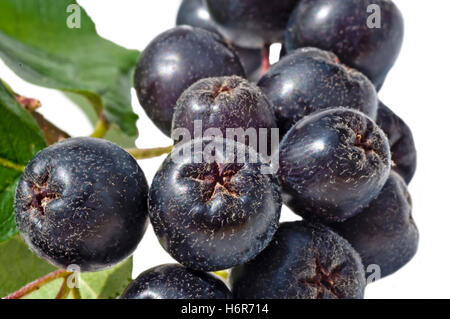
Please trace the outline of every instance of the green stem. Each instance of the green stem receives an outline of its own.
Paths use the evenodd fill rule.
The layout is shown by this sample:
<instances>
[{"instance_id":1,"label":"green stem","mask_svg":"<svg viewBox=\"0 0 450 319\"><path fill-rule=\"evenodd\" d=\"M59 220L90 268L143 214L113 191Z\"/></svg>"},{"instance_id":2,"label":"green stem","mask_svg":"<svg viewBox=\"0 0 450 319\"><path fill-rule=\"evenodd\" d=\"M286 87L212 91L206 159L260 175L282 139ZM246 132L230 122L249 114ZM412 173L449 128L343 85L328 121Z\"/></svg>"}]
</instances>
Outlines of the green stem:
<instances>
[{"instance_id":1,"label":"green stem","mask_svg":"<svg viewBox=\"0 0 450 319\"><path fill-rule=\"evenodd\" d=\"M76 288L72 288L72 292L74 299L82 299L80 289L75 287Z\"/></svg>"},{"instance_id":2,"label":"green stem","mask_svg":"<svg viewBox=\"0 0 450 319\"><path fill-rule=\"evenodd\" d=\"M222 270L224 271L217 271L213 273L215 274L226 280L228 279L229 274L227 270Z\"/></svg>"},{"instance_id":3,"label":"green stem","mask_svg":"<svg viewBox=\"0 0 450 319\"><path fill-rule=\"evenodd\" d=\"M64 278L70 275L71 273L63 269L59 269L40 278L30 283L19 290L11 294L4 298L5 299L19 299L39 289L50 282L60 278Z\"/></svg>"},{"instance_id":4,"label":"green stem","mask_svg":"<svg viewBox=\"0 0 450 319\"><path fill-rule=\"evenodd\" d=\"M105 117L104 116L100 116L99 120L97 122L93 132L90 136L96 138L104 138L107 133L109 129L109 124Z\"/></svg>"},{"instance_id":5,"label":"green stem","mask_svg":"<svg viewBox=\"0 0 450 319\"><path fill-rule=\"evenodd\" d=\"M143 159L147 159L156 157L169 153L173 150L173 146L169 146L167 147L154 148L144 149L137 149L139 148L127 149L127 150L135 159L139 160Z\"/></svg>"},{"instance_id":6,"label":"green stem","mask_svg":"<svg viewBox=\"0 0 450 319\"><path fill-rule=\"evenodd\" d=\"M19 172L23 173L25 169L25 166L11 162L11 161L1 158L0 159L0 166L13 169Z\"/></svg>"}]
</instances>

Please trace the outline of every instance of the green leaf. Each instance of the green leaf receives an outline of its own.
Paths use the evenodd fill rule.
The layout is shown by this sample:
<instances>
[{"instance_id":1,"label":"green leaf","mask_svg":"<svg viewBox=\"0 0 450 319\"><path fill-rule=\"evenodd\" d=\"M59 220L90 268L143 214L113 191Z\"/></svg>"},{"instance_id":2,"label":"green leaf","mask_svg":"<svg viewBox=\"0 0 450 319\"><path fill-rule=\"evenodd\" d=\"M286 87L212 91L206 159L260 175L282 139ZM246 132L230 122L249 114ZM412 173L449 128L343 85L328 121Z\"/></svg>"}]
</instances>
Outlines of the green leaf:
<instances>
[{"instance_id":1,"label":"green leaf","mask_svg":"<svg viewBox=\"0 0 450 319\"><path fill-rule=\"evenodd\" d=\"M18 235L9 240L0 244L0 297L4 297L33 281L57 269L41 259L31 252ZM82 299L109 299L118 297L129 283L131 281L132 269L132 257L122 263L114 267L104 271L92 273L82 273L79 280ZM64 279L58 279L44 286L38 290L26 296L25 299L53 299L57 294Z\"/></svg>"},{"instance_id":2,"label":"green leaf","mask_svg":"<svg viewBox=\"0 0 450 319\"><path fill-rule=\"evenodd\" d=\"M103 109L109 122L118 125L123 132L130 136L136 135L136 124L137 116L131 109L131 78L140 52L133 50L128 50L98 36L94 24L83 9L79 6L80 18L80 28L69 28L67 24L71 19L73 12L67 12L69 6L77 1L67 0L1 0L0 5L0 56L11 69L25 80L38 85L78 94L89 100L98 113Z\"/></svg>"},{"instance_id":3,"label":"green leaf","mask_svg":"<svg viewBox=\"0 0 450 319\"><path fill-rule=\"evenodd\" d=\"M28 249L26 245L19 236L15 236L10 239L0 244L0 297L6 296L38 278L43 276L57 269L38 257Z\"/></svg>"},{"instance_id":4,"label":"green leaf","mask_svg":"<svg viewBox=\"0 0 450 319\"><path fill-rule=\"evenodd\" d=\"M135 142L138 136L137 134L130 136L126 134L116 125L112 124L109 129L107 133L103 138L110 141L115 143L123 148L132 148L136 147ZM90 103L82 96L72 93L65 93L66 97L79 106L80 108L85 114L93 126L95 126L99 118L98 114L95 111Z\"/></svg>"},{"instance_id":5,"label":"green leaf","mask_svg":"<svg viewBox=\"0 0 450 319\"><path fill-rule=\"evenodd\" d=\"M131 258L121 264L105 271L94 273L81 273L81 295L83 299L109 299L118 297L121 294L132 279L132 260Z\"/></svg>"},{"instance_id":6,"label":"green leaf","mask_svg":"<svg viewBox=\"0 0 450 319\"><path fill-rule=\"evenodd\" d=\"M0 79L0 182L0 242L6 240L17 233L14 220L13 205L16 186L28 161L40 150L46 147L45 141L40 129L31 115L17 103L13 96Z\"/></svg>"},{"instance_id":7,"label":"green leaf","mask_svg":"<svg viewBox=\"0 0 450 319\"><path fill-rule=\"evenodd\" d=\"M131 280L132 266L132 258L129 258L128 260L110 269L104 271L92 273L82 273L79 279L80 287L80 291L82 299L113 299L121 295L124 290ZM58 292L64 279L58 279L46 285L40 289L28 295L23 299L54 299ZM70 299L74 297L70 294L68 297Z\"/></svg>"}]
</instances>

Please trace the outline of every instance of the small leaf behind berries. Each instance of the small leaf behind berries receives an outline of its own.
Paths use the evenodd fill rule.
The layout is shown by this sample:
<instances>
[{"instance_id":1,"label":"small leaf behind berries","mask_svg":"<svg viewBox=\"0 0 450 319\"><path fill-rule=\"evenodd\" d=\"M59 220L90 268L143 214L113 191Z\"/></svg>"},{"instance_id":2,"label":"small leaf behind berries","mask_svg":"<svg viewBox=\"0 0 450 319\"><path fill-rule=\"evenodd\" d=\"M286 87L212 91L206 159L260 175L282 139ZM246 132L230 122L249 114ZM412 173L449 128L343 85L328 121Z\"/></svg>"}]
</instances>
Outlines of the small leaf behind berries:
<instances>
[{"instance_id":1,"label":"small leaf behind berries","mask_svg":"<svg viewBox=\"0 0 450 319\"><path fill-rule=\"evenodd\" d=\"M104 271L91 273L82 273L80 276L80 291L82 299L113 299L121 295L131 280L132 270L132 258L129 258L128 260L110 269ZM46 285L38 290L26 296L24 299L54 299L60 288L63 281L64 280L60 279ZM73 295L69 294L68 299L72 299Z\"/></svg>"},{"instance_id":2,"label":"small leaf behind berries","mask_svg":"<svg viewBox=\"0 0 450 319\"><path fill-rule=\"evenodd\" d=\"M31 282L57 269L32 253L19 236L17 235L4 242L0 243L0 297L4 297L16 291Z\"/></svg>"},{"instance_id":3,"label":"small leaf behind berries","mask_svg":"<svg viewBox=\"0 0 450 319\"><path fill-rule=\"evenodd\" d=\"M0 244L0 297L4 297L21 288L27 284L57 269L32 253L20 237L18 235ZM122 263L114 267L104 271L92 273L82 273L80 280L80 290L83 299L110 299L118 297L124 290L131 280L133 262L131 257ZM62 283L62 279L58 279L44 286L38 290L26 296L25 299L53 299L57 294ZM72 298L71 293L67 298Z\"/></svg>"},{"instance_id":4,"label":"small leaf behind berries","mask_svg":"<svg viewBox=\"0 0 450 319\"><path fill-rule=\"evenodd\" d=\"M131 94L132 74L139 55L139 51L126 49L98 36L93 22L82 8L74 0L1 0L0 5L0 57L17 75L34 84L78 94L89 100L98 113L104 110L107 119L110 123L118 125L127 135L132 136L137 133L136 124L137 116L131 109ZM80 15L80 28L70 28L67 23L79 8Z\"/></svg>"},{"instance_id":5,"label":"small leaf behind berries","mask_svg":"<svg viewBox=\"0 0 450 319\"><path fill-rule=\"evenodd\" d=\"M112 142L124 148L132 148L136 147L135 142L139 134L129 135L125 134L120 128L117 124L111 124L106 134L103 138ZM77 94L66 92L65 95L83 111L93 126L95 126L99 118L98 114L92 107L88 100Z\"/></svg>"},{"instance_id":6,"label":"small leaf behind berries","mask_svg":"<svg viewBox=\"0 0 450 319\"><path fill-rule=\"evenodd\" d=\"M83 273L81 276L81 294L83 298L109 299L118 297L125 289L132 279L132 258L129 258L128 260L110 269L101 272L93 273Z\"/></svg>"},{"instance_id":7,"label":"small leaf behind berries","mask_svg":"<svg viewBox=\"0 0 450 319\"><path fill-rule=\"evenodd\" d=\"M38 126L32 116L21 106L17 102L13 96L0 80L0 186L0 242L4 241L17 233L14 218L14 210L13 206L16 186L18 181L22 174L24 168L30 159L40 150L46 147L45 140Z\"/></svg>"}]
</instances>

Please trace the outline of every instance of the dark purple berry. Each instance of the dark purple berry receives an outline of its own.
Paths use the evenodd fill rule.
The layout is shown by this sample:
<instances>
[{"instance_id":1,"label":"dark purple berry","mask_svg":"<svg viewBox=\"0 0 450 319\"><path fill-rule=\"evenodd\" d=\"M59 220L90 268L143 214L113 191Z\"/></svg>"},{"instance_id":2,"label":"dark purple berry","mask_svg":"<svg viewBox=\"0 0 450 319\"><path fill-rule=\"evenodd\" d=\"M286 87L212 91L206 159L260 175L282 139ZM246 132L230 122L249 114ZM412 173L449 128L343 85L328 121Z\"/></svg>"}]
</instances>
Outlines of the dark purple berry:
<instances>
[{"instance_id":1,"label":"dark purple berry","mask_svg":"<svg viewBox=\"0 0 450 319\"><path fill-rule=\"evenodd\" d=\"M177 103L173 118L172 129L172 137L176 143L180 141L179 129L187 129L192 137L194 137L195 121L201 121L202 132L203 136L210 128L217 128L223 137L234 139L230 134L237 134L237 140L252 147L257 151L259 144L259 135L263 134L267 141L266 153L272 149L270 136L272 128L277 128L271 104L257 86L240 77L234 76L232 77L209 78L198 81L183 93ZM279 145L274 142L275 147Z\"/></svg>"},{"instance_id":2,"label":"dark purple berry","mask_svg":"<svg viewBox=\"0 0 450 319\"><path fill-rule=\"evenodd\" d=\"M398 270L411 260L417 251L419 237L418 230L412 217L412 208L411 199L406 185L401 176L394 172L392 172L386 184L377 198L371 202L368 208L356 216L342 223L337 223L330 226L349 242L361 256L363 263L366 268L372 265L376 265L380 267L382 277L388 276Z\"/></svg>"},{"instance_id":3,"label":"dark purple berry","mask_svg":"<svg viewBox=\"0 0 450 319\"><path fill-rule=\"evenodd\" d=\"M407 184L409 184L415 174L417 163L417 154L413 135L410 129L406 123L391 110L380 101L379 104L377 123L381 129L385 132L390 142L393 164L392 169L401 175Z\"/></svg>"},{"instance_id":4,"label":"dark purple berry","mask_svg":"<svg viewBox=\"0 0 450 319\"><path fill-rule=\"evenodd\" d=\"M232 294L222 281L210 274L199 271L195 271L178 264L167 264L152 268L142 273L132 282L128 286L122 294L121 299L232 299Z\"/></svg>"},{"instance_id":5,"label":"dark purple berry","mask_svg":"<svg viewBox=\"0 0 450 319\"><path fill-rule=\"evenodd\" d=\"M245 72L235 51L218 35L202 29L188 26L180 26L165 32L154 39L142 53L136 68L134 83L139 101L150 118L163 133L170 135L173 111L177 100L184 90L200 79L208 77L237 75L245 77Z\"/></svg>"},{"instance_id":6,"label":"dark purple berry","mask_svg":"<svg viewBox=\"0 0 450 319\"><path fill-rule=\"evenodd\" d=\"M233 268L230 280L234 297L240 299L361 299L364 295L365 284L364 270L360 257L347 241L329 229L319 224L310 224L303 221L281 224L270 245L257 257L246 264Z\"/></svg>"},{"instance_id":7,"label":"dark purple berry","mask_svg":"<svg viewBox=\"0 0 450 319\"><path fill-rule=\"evenodd\" d=\"M183 0L178 12L176 24L179 25L189 25L195 27L202 28L211 32L214 32L221 35L218 25L212 20L208 11L205 6L203 0ZM260 69L261 65L261 52L262 48L255 49L243 48L233 45L242 63L246 73L249 79L259 78L261 71Z\"/></svg>"},{"instance_id":8,"label":"dark purple berry","mask_svg":"<svg viewBox=\"0 0 450 319\"><path fill-rule=\"evenodd\" d=\"M210 13L213 19L220 27L220 31L235 44L242 47L255 48L260 48L267 44L283 41L284 34L289 17L299 0L284 0L270 1L250 0L206 0L205 2Z\"/></svg>"},{"instance_id":9,"label":"dark purple berry","mask_svg":"<svg viewBox=\"0 0 450 319\"><path fill-rule=\"evenodd\" d=\"M176 26L187 25L204 29L221 35L218 29L217 25L212 19L203 1L204 0L183 0L178 10L176 21Z\"/></svg>"},{"instance_id":10,"label":"dark purple berry","mask_svg":"<svg viewBox=\"0 0 450 319\"><path fill-rule=\"evenodd\" d=\"M268 173L270 169L254 150L242 144L215 138L213 139L198 139L177 146L164 162L157 173L150 188L149 199L150 218L157 236L164 249L176 260L187 267L198 270L211 271L226 269L245 262L253 258L268 245L278 226L281 207L281 194L275 177Z\"/></svg>"},{"instance_id":11,"label":"dark purple berry","mask_svg":"<svg viewBox=\"0 0 450 319\"><path fill-rule=\"evenodd\" d=\"M116 145L104 140L89 138L73 138L53 145L39 152L28 164L17 188L15 202L16 223L21 235L30 248L41 257L58 267L66 268L70 265L78 265L82 271L98 271L118 263L132 254L145 233L148 223L148 208L147 204L148 186L145 176L132 156Z\"/></svg>"},{"instance_id":12,"label":"dark purple berry","mask_svg":"<svg viewBox=\"0 0 450 319\"><path fill-rule=\"evenodd\" d=\"M403 40L404 28L402 15L394 3L389 0L341 0L337 1L323 0L301 0L289 20L285 41L287 52L303 47L316 47L333 52L346 64L361 71L380 89L388 72L394 64L399 54Z\"/></svg>"},{"instance_id":13,"label":"dark purple berry","mask_svg":"<svg viewBox=\"0 0 450 319\"><path fill-rule=\"evenodd\" d=\"M361 112L343 108L335 108L313 114L298 122L287 134L281 142L279 155L280 168L278 174L283 189L284 201L294 212L306 218L316 219L328 221L343 221L355 215L368 205L379 193L387 180L390 170L391 158L388 139L373 121Z\"/></svg>"},{"instance_id":14,"label":"dark purple berry","mask_svg":"<svg viewBox=\"0 0 450 319\"><path fill-rule=\"evenodd\" d=\"M376 118L378 101L376 91L373 85L362 73L344 66L333 53L314 48L304 48L295 51L283 58L269 69L260 80L258 84L264 93L273 104L278 125L280 127L282 136L298 121L304 117L318 110L334 107L343 106L361 111L372 118Z\"/></svg>"}]
</instances>

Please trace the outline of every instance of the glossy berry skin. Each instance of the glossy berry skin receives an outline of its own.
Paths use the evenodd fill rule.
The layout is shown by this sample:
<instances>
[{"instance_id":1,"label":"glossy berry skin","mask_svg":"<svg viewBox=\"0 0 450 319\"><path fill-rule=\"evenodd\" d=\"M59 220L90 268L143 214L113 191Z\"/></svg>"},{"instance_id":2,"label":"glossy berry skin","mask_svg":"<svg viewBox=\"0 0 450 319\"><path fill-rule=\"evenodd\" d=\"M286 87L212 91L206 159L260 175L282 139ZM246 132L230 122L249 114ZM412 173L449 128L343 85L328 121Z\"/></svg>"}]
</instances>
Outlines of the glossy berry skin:
<instances>
[{"instance_id":1,"label":"glossy berry skin","mask_svg":"<svg viewBox=\"0 0 450 319\"><path fill-rule=\"evenodd\" d=\"M232 299L232 294L222 281L210 274L192 270L178 264L166 264L149 269L142 273L132 282L128 286L122 294L121 299Z\"/></svg>"},{"instance_id":2,"label":"glossy berry skin","mask_svg":"<svg viewBox=\"0 0 450 319\"><path fill-rule=\"evenodd\" d=\"M218 29L217 25L212 19L203 1L204 0L183 0L178 10L176 21L176 26L187 25L204 29L221 35Z\"/></svg>"},{"instance_id":3,"label":"glossy berry skin","mask_svg":"<svg viewBox=\"0 0 450 319\"><path fill-rule=\"evenodd\" d=\"M298 122L287 134L281 142L279 155L280 167L278 174L283 189L284 201L294 212L308 219L317 219L323 221L343 221L357 214L371 202L380 192L389 175L391 158L388 139L373 121L361 112L343 108L335 108L313 114Z\"/></svg>"},{"instance_id":4,"label":"glossy berry skin","mask_svg":"<svg viewBox=\"0 0 450 319\"><path fill-rule=\"evenodd\" d=\"M212 19L207 9L204 4L203 0L183 0L179 8L176 22L177 26L184 25L189 25L193 27L203 28L204 29L221 35L219 27ZM260 75L261 57L261 48L256 49L242 48L233 44L247 75L251 78L256 78Z\"/></svg>"},{"instance_id":5,"label":"glossy berry skin","mask_svg":"<svg viewBox=\"0 0 450 319\"><path fill-rule=\"evenodd\" d=\"M293 13L288 24L285 40L286 49L289 52L301 47L316 47L333 52L346 64L363 72L375 85L379 89L382 85L387 74L396 61L402 46L404 31L403 19L399 10L391 0L342 0L338 1L322 0L301 0ZM373 25L373 9L368 5L377 5L380 9L380 27L368 28Z\"/></svg>"},{"instance_id":6,"label":"glossy berry skin","mask_svg":"<svg viewBox=\"0 0 450 319\"><path fill-rule=\"evenodd\" d=\"M256 138L260 133L260 129L267 129L267 136L270 137L271 129L277 127L272 107L270 103L257 86L240 77L235 76L231 77L209 78L198 81L183 93L177 103L173 119L172 127L173 133L180 129L188 129L191 136L194 136L194 121L202 120L203 136L209 128L219 128L223 137L233 138L227 135L227 129L241 128L244 133L248 129L254 129L255 135L254 143L251 145L254 149L258 149L259 142ZM267 151L272 148L269 137L268 139ZM177 137L172 134L173 139L178 142ZM242 139L241 143L247 143L242 135Z\"/></svg>"},{"instance_id":7,"label":"glossy berry skin","mask_svg":"<svg viewBox=\"0 0 450 319\"><path fill-rule=\"evenodd\" d=\"M267 44L278 42L282 42L287 23L290 15L298 2L298 0L285 0L271 1L249 0L205 0L208 9L213 19L219 26L222 33L235 44L242 47L253 48L260 48Z\"/></svg>"},{"instance_id":8,"label":"glossy berry skin","mask_svg":"<svg viewBox=\"0 0 450 319\"><path fill-rule=\"evenodd\" d=\"M211 139L199 139L179 145L166 159L157 173L150 188L149 199L150 218L156 234L162 246L172 257L185 266L196 270L211 271L224 270L252 259L268 245L278 226L281 207L281 195L275 176L263 173L262 169L267 167L253 150L232 140ZM215 158L205 158L202 150L215 152ZM242 161L238 156L242 150L247 155ZM231 155L225 159L224 148Z\"/></svg>"},{"instance_id":9,"label":"glossy berry skin","mask_svg":"<svg viewBox=\"0 0 450 319\"><path fill-rule=\"evenodd\" d=\"M372 118L376 119L378 101L376 90L372 84L362 73L344 66L333 53L314 48L303 48L293 52L283 58L269 69L259 81L258 85L274 106L277 122L283 136L297 121L316 111L332 107L342 106L361 111Z\"/></svg>"},{"instance_id":10,"label":"glossy berry skin","mask_svg":"<svg viewBox=\"0 0 450 319\"><path fill-rule=\"evenodd\" d=\"M131 255L142 238L148 225L147 201L148 185L145 176L134 158L124 150L114 144L104 140L89 138L71 138L53 145L39 152L28 164L17 188L15 200L15 213L17 226L23 239L35 253L57 267L66 268L70 265L78 265L82 271L99 271L115 265Z\"/></svg>"},{"instance_id":11,"label":"glossy berry skin","mask_svg":"<svg viewBox=\"0 0 450 319\"><path fill-rule=\"evenodd\" d=\"M411 260L417 251L419 236L418 230L412 217L412 209L411 198L406 185L401 176L394 172L392 172L382 191L376 199L371 202L369 207L356 216L342 223L337 223L330 226L350 242L350 243L360 255L366 268L370 265L376 265L380 266L382 277L388 276L401 268Z\"/></svg>"},{"instance_id":12,"label":"glossy berry skin","mask_svg":"<svg viewBox=\"0 0 450 319\"><path fill-rule=\"evenodd\" d=\"M388 137L391 148L392 158L393 164L392 169L401 175L407 184L410 183L415 173L417 165L417 154L414 140L412 132L406 123L390 109L380 101L378 110L377 123L381 129L385 132Z\"/></svg>"},{"instance_id":13,"label":"glossy berry skin","mask_svg":"<svg viewBox=\"0 0 450 319\"><path fill-rule=\"evenodd\" d=\"M200 79L208 77L234 75L245 76L245 72L235 51L218 35L202 29L188 26L181 26L169 30L155 38L141 54L136 69L134 83L139 101L150 118L163 133L170 136L172 117L176 101L185 89Z\"/></svg>"},{"instance_id":14,"label":"glossy berry skin","mask_svg":"<svg viewBox=\"0 0 450 319\"><path fill-rule=\"evenodd\" d=\"M364 295L365 283L364 270L360 257L347 241L326 227L318 224L312 224L302 221L281 224L271 244L256 258L245 264L232 269L230 280L234 297L238 299L362 299Z\"/></svg>"}]
</instances>

